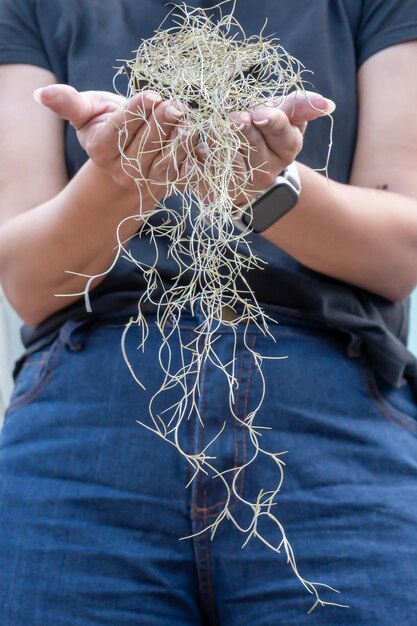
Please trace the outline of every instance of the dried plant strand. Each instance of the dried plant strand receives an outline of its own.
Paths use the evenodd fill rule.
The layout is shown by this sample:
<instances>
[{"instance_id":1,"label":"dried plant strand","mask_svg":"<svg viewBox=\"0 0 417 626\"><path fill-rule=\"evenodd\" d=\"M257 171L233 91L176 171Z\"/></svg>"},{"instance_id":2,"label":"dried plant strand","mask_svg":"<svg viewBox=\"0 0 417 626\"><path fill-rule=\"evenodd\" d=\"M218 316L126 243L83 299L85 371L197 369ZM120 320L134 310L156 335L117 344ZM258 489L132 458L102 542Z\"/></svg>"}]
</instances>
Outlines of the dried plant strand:
<instances>
[{"instance_id":1,"label":"dried plant strand","mask_svg":"<svg viewBox=\"0 0 417 626\"><path fill-rule=\"evenodd\" d=\"M139 422L176 448L192 467L191 484L200 472L219 480L226 492L224 508L214 522L201 532L210 532L213 538L222 520L230 520L246 537L244 545L252 538L258 539L279 555L284 550L288 562L300 582L315 598L311 611L318 605L346 606L320 599L319 586L338 591L327 585L306 580L299 573L293 552L282 525L272 511L284 477L283 452L272 453L261 446L261 438L265 428L255 421L266 391L262 367L263 359L284 357L263 357L248 339L249 326L254 325L273 341L268 323L272 321L263 310L245 277L248 270L264 268L264 262L252 252L247 232L237 232L233 224L234 198L248 202L255 189L251 150L231 114L237 111L249 111L260 104L274 106L292 91L303 90L305 70L300 62L286 52L276 39L264 35L265 27L259 35L247 37L232 12L222 15L224 2L210 9L176 6L170 15L175 26L164 29L163 23L152 38L142 41L133 60L126 61L119 73L129 70L129 86L124 127L119 132L119 148L124 171L135 180L139 194L139 214L126 219L144 220L138 238L146 237L154 246L155 256L151 266L136 259L119 235L123 223L119 225L117 258L123 256L136 265L146 279L147 288L138 301L138 315L127 324L122 339L123 355L135 380L141 385L128 358L125 343L127 334L134 326L143 332L139 346L143 351L149 330L142 304L153 303L157 312L157 324L161 337L159 359L164 381L149 403L149 423ZM227 426L226 422L210 442L193 454L183 446L182 432L191 417L203 423L199 405L201 374L206 362L224 372L228 385L230 416L246 431L253 446L252 456L242 465L220 473L210 450ZM141 163L149 133L150 123L142 111L136 113L147 127L135 158L126 156L125 150L132 113L126 111L130 98L145 87L154 90L164 99L176 101L187 108L177 136L167 138L159 126L159 139L166 147L166 163L173 161L179 145L185 143L188 153L188 168L182 177L177 169L175 179L151 180L142 172ZM243 341L259 378L260 399L242 420L237 414L235 400L238 378L235 372L238 328L244 328ZM277 467L277 483L273 491L260 489L255 502L244 499L238 487L242 471L261 457L271 459ZM170 209L155 198L155 209L143 212L142 193L150 194L156 185L168 186L167 195L181 195L182 211ZM168 252L179 270L167 288L158 272L158 238L169 241ZM234 337L234 347L228 362L222 362L216 348L221 324L229 325ZM195 328L192 341L185 340L181 331L181 315L184 310L199 311L203 321ZM259 522L266 516L277 528L279 540L274 546L260 533ZM232 498L251 512L251 522L245 527L240 524L230 505ZM166 392L180 389L180 399L168 408L157 411ZM236 157L242 151L246 153L247 172L236 167ZM173 344L180 353L181 368L174 370L172 357ZM207 157L203 164L196 149L196 136ZM155 225L151 218L163 210L164 221ZM225 320L225 307L234 314ZM85 295L94 277L89 277ZM201 193L202 182L209 191ZM267 163L257 169L267 169Z\"/></svg>"}]
</instances>

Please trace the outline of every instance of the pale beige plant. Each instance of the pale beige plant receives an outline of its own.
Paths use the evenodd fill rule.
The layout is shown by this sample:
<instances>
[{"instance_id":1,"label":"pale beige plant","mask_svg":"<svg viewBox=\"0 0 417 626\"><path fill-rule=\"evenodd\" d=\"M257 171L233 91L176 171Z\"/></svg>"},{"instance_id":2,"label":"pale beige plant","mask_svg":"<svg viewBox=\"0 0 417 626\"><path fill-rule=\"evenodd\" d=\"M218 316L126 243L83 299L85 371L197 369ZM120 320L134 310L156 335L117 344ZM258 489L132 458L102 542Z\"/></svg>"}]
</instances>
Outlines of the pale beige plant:
<instances>
[{"instance_id":1,"label":"pale beige plant","mask_svg":"<svg viewBox=\"0 0 417 626\"><path fill-rule=\"evenodd\" d=\"M185 142L188 148L188 169L174 179L164 181L150 180L142 173L141 162L148 133L144 134L136 156L130 158L124 153L132 114L126 115L125 126L119 130L119 148L124 169L136 182L139 194L139 213L127 219L144 221L139 234L155 244L155 261L148 266L134 257L129 248L129 242L119 239L118 259L122 254L135 264L147 280L147 290L139 300L138 316L127 324L122 341L123 354L132 374L140 385L125 349L125 337L132 327L141 327L142 337L139 348L144 349L148 332L146 317L141 310L142 302L154 302L157 312L157 324L161 335L160 364L165 377L149 406L151 423L143 425L174 446L193 467L193 481L200 471L218 478L224 486L226 496L224 508L215 521L204 530L214 536L221 520L230 520L246 537L245 544L254 536L278 553L284 550L288 562L301 583L316 598L313 606L330 604L345 606L321 599L318 589L320 585L338 591L329 586L307 580L299 573L293 551L281 523L273 512L284 477L283 452L271 453L261 446L261 437L265 427L255 421L266 391L262 368L263 356L251 347L246 331L253 324L274 341L268 325L271 321L258 303L246 277L248 270L264 267L264 262L252 253L248 232L237 231L233 226L234 198L249 202L255 190L253 182L255 170L251 163L251 151L232 114L237 111L248 111L260 104L275 106L288 94L304 89L305 70L299 62L282 48L278 40L264 35L266 24L260 35L247 37L233 14L235 2L230 13L223 14L223 2L209 9L176 6L171 15L174 26L164 29L162 24L152 38L142 41L134 59L126 61L120 71L129 73L128 100L143 87L153 89L165 99L181 103L186 109L180 133L173 137L166 137L160 127L160 142L166 143L166 162L174 156L180 142ZM200 373L207 360L223 371L228 381L230 414L248 433L254 452L242 466L219 472L209 448L226 426L201 450L191 453L181 443L181 430L190 418L202 420L199 409ZM252 359L259 378L259 403L241 420L236 413L234 399L238 383L235 369L237 332L244 327L243 342ZM255 501L247 501L238 490L240 474L261 455L275 462L277 469L277 484L271 492L260 489ZM155 198L155 209L145 212L142 208L142 193L158 184L168 186L168 195L181 195L182 211L170 209ZM170 286L159 292L163 282L158 272L158 241L162 236L169 241L169 255L176 263L178 271ZM234 334L234 348L227 362L222 362L216 351L217 332L222 324L228 325ZM181 315L185 308L193 312L198 308L203 320L195 329L193 341L186 342L181 333ZM173 405L159 412L154 408L164 392L176 386L181 390L181 398ZM276 524L279 539L274 546L260 533L259 524L264 517ZM230 507L232 497L251 511L251 522L243 527ZM182 369L172 371L172 342L181 352ZM236 155L244 151L248 166L245 171L236 167ZM165 220L156 226L150 218L162 210ZM149 131L150 123L139 109L136 115L142 118ZM206 157L202 162L197 147L205 149ZM225 307L234 314L225 320L223 313ZM209 191L201 194L202 181Z\"/></svg>"}]
</instances>

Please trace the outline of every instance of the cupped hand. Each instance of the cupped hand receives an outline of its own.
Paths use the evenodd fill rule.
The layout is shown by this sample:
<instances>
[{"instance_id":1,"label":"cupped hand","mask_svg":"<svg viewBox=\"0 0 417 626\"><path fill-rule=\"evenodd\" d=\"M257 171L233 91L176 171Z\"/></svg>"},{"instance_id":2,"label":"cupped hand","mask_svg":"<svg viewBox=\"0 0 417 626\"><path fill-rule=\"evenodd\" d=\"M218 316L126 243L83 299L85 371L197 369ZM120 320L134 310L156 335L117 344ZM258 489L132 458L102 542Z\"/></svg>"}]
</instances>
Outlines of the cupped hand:
<instances>
[{"instance_id":1,"label":"cupped hand","mask_svg":"<svg viewBox=\"0 0 417 626\"><path fill-rule=\"evenodd\" d=\"M136 186L135 178L146 183L152 195L158 200L166 196L170 181L176 179L179 171L187 155L187 146L185 142L177 142L177 148L174 153L168 149L169 142L177 135L177 128L183 116L183 109L173 101L163 101L157 93L149 90L142 91L128 100L111 92L97 91L79 92L71 86L56 84L37 90L34 95L36 100L70 123L75 128L79 142L94 163L106 171L123 188L132 188Z\"/></svg>"},{"instance_id":2,"label":"cupped hand","mask_svg":"<svg viewBox=\"0 0 417 626\"><path fill-rule=\"evenodd\" d=\"M308 122L332 113L336 105L319 94L311 92L295 92L281 99L278 104L258 106L250 112L234 112L231 116L241 137L241 147L234 160L235 180L248 180L250 170L254 171L253 176L243 192L231 189L229 193L235 205L246 204L251 197L256 197L264 188L268 187L285 168L296 159L302 148L304 135ZM210 199L210 189L202 181L200 188L200 196ZM203 147L200 145L195 149L202 166L206 157Z\"/></svg>"}]
</instances>

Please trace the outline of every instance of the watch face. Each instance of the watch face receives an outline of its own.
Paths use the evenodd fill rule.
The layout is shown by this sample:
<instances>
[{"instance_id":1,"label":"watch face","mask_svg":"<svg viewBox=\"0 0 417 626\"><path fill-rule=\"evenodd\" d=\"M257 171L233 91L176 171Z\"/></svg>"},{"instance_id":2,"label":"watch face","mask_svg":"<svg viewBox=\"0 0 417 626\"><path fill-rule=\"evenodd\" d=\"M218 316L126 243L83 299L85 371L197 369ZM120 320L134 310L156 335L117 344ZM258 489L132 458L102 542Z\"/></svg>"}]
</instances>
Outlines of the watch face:
<instances>
[{"instance_id":1,"label":"watch face","mask_svg":"<svg viewBox=\"0 0 417 626\"><path fill-rule=\"evenodd\" d=\"M246 225L251 227L254 232L260 233L267 229L294 207L298 200L299 194L289 184L283 183L273 188L252 205L253 218L251 221L251 215L247 213L243 215L242 220Z\"/></svg>"}]
</instances>

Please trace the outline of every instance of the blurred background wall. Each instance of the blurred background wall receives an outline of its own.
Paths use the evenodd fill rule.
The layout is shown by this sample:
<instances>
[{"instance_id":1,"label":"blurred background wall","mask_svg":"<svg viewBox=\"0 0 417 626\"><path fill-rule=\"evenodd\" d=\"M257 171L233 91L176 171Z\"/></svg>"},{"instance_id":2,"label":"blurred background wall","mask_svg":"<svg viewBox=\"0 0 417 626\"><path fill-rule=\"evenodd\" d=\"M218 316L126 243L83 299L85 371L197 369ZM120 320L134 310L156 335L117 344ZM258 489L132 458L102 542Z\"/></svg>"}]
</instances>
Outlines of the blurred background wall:
<instances>
[{"instance_id":1,"label":"blurred background wall","mask_svg":"<svg viewBox=\"0 0 417 626\"><path fill-rule=\"evenodd\" d=\"M0 288L0 422L11 391L12 383L11 370L12 372L14 362L22 352L22 346L20 341L19 332L20 321L15 314L6 300Z\"/></svg>"},{"instance_id":2,"label":"blurred background wall","mask_svg":"<svg viewBox=\"0 0 417 626\"><path fill-rule=\"evenodd\" d=\"M412 297L410 318L411 324L409 343L410 348L417 356L417 288Z\"/></svg>"},{"instance_id":3,"label":"blurred background wall","mask_svg":"<svg viewBox=\"0 0 417 626\"><path fill-rule=\"evenodd\" d=\"M22 351L19 335L19 320L12 310L5 299L3 294L0 289L0 422L10 394L12 385L11 371L13 367L13 363L18 357ZM411 329L409 345L412 351L417 355L417 289L412 296L411 315L410 314L411 323Z\"/></svg>"}]
</instances>

